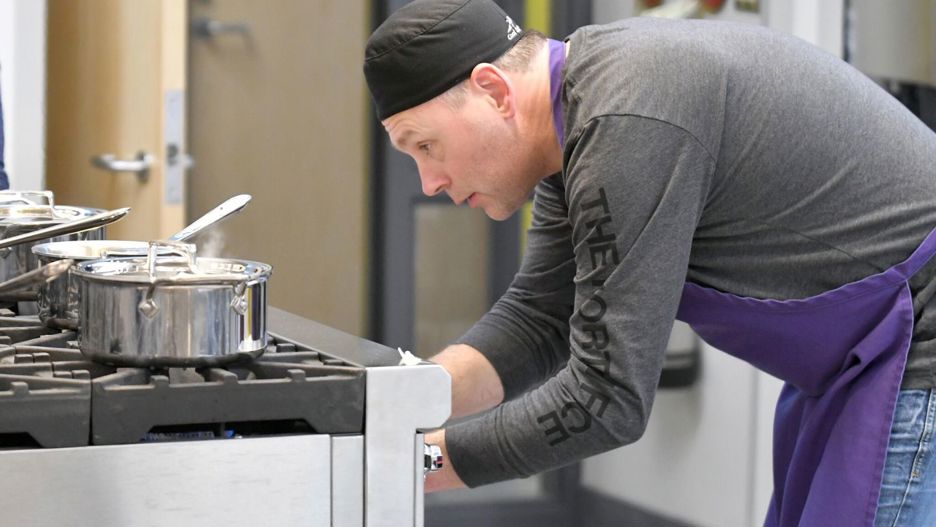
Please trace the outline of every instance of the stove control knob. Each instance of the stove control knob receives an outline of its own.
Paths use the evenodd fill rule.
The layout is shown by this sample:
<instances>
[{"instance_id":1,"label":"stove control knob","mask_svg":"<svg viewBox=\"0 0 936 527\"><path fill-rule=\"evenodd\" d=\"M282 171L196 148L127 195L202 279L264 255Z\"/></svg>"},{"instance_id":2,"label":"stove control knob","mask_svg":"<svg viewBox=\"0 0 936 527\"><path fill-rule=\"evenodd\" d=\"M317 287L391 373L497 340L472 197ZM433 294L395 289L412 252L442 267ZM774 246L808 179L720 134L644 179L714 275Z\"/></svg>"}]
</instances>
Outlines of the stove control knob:
<instances>
[{"instance_id":1,"label":"stove control knob","mask_svg":"<svg viewBox=\"0 0 936 527\"><path fill-rule=\"evenodd\" d=\"M435 445L424 444L424 475L433 472L440 470L443 467L444 463L441 447Z\"/></svg>"}]
</instances>

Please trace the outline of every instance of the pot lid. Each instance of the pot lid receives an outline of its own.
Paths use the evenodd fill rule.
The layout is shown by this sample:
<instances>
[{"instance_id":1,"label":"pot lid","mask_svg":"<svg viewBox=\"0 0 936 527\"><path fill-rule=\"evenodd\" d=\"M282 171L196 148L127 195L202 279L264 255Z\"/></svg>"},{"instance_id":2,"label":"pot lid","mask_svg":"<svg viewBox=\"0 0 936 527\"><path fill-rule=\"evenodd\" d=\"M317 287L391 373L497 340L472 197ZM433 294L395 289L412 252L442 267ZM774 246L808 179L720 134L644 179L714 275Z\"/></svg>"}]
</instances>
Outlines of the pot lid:
<instances>
[{"instance_id":1,"label":"pot lid","mask_svg":"<svg viewBox=\"0 0 936 527\"><path fill-rule=\"evenodd\" d=\"M58 205L52 206L38 204L30 205L0 203L0 227L21 226L33 226L37 228L89 217L105 211L101 209Z\"/></svg>"},{"instance_id":2,"label":"pot lid","mask_svg":"<svg viewBox=\"0 0 936 527\"><path fill-rule=\"evenodd\" d=\"M247 260L199 257L194 259L194 263L186 258L172 255L156 256L152 266L149 258L111 258L87 261L74 266L71 272L77 276L96 281L143 284L172 285L218 285L245 282L266 281L272 273L272 267L268 264Z\"/></svg>"},{"instance_id":3,"label":"pot lid","mask_svg":"<svg viewBox=\"0 0 936 527\"><path fill-rule=\"evenodd\" d=\"M134 256L142 256L146 254L149 246L149 242L124 240L76 240L72 241L49 242L36 245L32 247L32 252L40 256L65 259L82 260L90 260L121 256L125 253Z\"/></svg>"}]
</instances>

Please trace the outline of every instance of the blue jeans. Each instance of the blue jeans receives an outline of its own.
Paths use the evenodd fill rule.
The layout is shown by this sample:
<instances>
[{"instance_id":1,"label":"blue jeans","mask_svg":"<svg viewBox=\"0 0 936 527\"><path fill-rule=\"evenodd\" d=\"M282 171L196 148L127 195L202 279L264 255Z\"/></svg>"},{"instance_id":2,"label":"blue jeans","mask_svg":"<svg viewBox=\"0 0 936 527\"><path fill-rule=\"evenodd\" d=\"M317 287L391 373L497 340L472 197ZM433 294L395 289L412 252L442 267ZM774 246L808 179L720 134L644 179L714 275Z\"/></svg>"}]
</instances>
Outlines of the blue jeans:
<instances>
[{"instance_id":1,"label":"blue jeans","mask_svg":"<svg viewBox=\"0 0 936 527\"><path fill-rule=\"evenodd\" d=\"M895 412L884 470L884 475L875 523L875 527L936 527L936 446L933 441L936 430L936 390L905 390L900 392Z\"/></svg>"}]
</instances>

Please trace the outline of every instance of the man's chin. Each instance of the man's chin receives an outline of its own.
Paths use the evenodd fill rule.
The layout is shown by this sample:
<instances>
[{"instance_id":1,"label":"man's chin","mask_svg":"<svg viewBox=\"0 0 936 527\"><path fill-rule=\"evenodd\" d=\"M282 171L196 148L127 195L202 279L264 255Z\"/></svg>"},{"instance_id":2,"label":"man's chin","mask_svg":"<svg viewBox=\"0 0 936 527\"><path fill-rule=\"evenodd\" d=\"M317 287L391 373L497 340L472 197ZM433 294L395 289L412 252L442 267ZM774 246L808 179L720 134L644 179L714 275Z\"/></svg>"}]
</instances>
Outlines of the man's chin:
<instances>
[{"instance_id":1,"label":"man's chin","mask_svg":"<svg viewBox=\"0 0 936 527\"><path fill-rule=\"evenodd\" d=\"M510 218L518 209L518 207L508 208L501 206L494 207L484 207L483 209L486 215L491 219L497 221L504 221Z\"/></svg>"}]
</instances>

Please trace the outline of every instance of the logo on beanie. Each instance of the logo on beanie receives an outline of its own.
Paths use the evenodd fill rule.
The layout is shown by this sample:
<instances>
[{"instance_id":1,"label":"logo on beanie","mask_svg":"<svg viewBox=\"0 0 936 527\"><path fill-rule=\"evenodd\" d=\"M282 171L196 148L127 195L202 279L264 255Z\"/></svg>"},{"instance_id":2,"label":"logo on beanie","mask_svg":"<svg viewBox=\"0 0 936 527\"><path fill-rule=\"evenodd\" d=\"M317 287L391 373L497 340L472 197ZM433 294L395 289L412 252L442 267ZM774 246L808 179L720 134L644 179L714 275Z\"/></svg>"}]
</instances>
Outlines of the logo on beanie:
<instances>
[{"instance_id":1,"label":"logo on beanie","mask_svg":"<svg viewBox=\"0 0 936 527\"><path fill-rule=\"evenodd\" d=\"M516 24L514 22L509 16L505 16L508 28L507 36L508 40L512 40L521 32L521 28Z\"/></svg>"}]
</instances>

